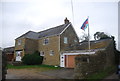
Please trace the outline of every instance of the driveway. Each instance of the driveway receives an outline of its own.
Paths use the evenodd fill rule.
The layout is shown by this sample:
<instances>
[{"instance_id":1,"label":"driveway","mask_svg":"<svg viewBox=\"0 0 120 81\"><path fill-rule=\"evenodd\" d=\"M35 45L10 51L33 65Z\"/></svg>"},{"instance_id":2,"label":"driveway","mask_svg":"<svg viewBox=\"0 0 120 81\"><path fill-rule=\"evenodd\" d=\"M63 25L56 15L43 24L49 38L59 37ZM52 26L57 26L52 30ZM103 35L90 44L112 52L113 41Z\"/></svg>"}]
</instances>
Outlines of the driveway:
<instances>
[{"instance_id":1,"label":"driveway","mask_svg":"<svg viewBox=\"0 0 120 81\"><path fill-rule=\"evenodd\" d=\"M55 77L51 77L46 75L43 75L38 72L40 70L34 69L8 69L8 72L6 76L6 79L55 79Z\"/></svg>"},{"instance_id":2,"label":"driveway","mask_svg":"<svg viewBox=\"0 0 120 81\"><path fill-rule=\"evenodd\" d=\"M73 79L73 77L74 69L65 69L53 70L41 72L39 69L35 68L36 69L32 69L28 68L30 69L8 69L8 72L6 76L6 79Z\"/></svg>"},{"instance_id":3,"label":"driveway","mask_svg":"<svg viewBox=\"0 0 120 81\"><path fill-rule=\"evenodd\" d=\"M74 69L70 69L62 68L63 69L49 71L45 72L41 72L40 74L47 75L48 76L55 77L59 79L74 79L74 75L73 77L74 73Z\"/></svg>"},{"instance_id":4,"label":"driveway","mask_svg":"<svg viewBox=\"0 0 120 81\"><path fill-rule=\"evenodd\" d=\"M8 72L6 76L6 79L74 79L74 75L73 77L74 73L74 69L68 69L64 68L55 70L43 71L38 70L40 69L34 68L36 69L32 69L28 68L30 69L8 69ZM114 74L111 75L107 77L103 80L101 81L105 81L107 79L111 79L118 80L118 75L114 73Z\"/></svg>"}]
</instances>

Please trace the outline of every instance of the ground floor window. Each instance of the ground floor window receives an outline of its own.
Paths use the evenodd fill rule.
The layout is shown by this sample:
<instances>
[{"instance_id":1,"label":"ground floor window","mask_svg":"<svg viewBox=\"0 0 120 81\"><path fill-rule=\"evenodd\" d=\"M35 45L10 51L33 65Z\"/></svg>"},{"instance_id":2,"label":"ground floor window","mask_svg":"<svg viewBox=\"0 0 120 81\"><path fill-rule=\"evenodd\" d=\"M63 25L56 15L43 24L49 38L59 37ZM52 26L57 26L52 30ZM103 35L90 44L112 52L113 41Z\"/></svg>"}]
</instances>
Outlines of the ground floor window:
<instances>
[{"instance_id":1,"label":"ground floor window","mask_svg":"<svg viewBox=\"0 0 120 81\"><path fill-rule=\"evenodd\" d=\"M54 51L52 50L50 50L50 56L53 56L54 55Z\"/></svg>"},{"instance_id":2,"label":"ground floor window","mask_svg":"<svg viewBox=\"0 0 120 81\"><path fill-rule=\"evenodd\" d=\"M45 55L43 51L40 51L40 56L44 56Z\"/></svg>"},{"instance_id":3,"label":"ground floor window","mask_svg":"<svg viewBox=\"0 0 120 81\"><path fill-rule=\"evenodd\" d=\"M22 51L16 51L16 61L21 61Z\"/></svg>"}]
</instances>

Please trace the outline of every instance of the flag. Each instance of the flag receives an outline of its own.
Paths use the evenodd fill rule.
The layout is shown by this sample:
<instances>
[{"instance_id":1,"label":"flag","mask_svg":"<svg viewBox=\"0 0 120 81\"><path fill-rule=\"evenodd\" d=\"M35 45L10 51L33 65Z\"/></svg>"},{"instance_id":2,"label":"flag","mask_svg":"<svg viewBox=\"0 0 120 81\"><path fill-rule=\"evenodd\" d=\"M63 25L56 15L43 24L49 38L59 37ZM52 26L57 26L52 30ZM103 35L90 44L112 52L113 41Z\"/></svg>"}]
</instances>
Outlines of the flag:
<instances>
[{"instance_id":1,"label":"flag","mask_svg":"<svg viewBox=\"0 0 120 81\"><path fill-rule=\"evenodd\" d=\"M87 18L81 27L82 30L85 30L88 26L88 18Z\"/></svg>"}]
</instances>

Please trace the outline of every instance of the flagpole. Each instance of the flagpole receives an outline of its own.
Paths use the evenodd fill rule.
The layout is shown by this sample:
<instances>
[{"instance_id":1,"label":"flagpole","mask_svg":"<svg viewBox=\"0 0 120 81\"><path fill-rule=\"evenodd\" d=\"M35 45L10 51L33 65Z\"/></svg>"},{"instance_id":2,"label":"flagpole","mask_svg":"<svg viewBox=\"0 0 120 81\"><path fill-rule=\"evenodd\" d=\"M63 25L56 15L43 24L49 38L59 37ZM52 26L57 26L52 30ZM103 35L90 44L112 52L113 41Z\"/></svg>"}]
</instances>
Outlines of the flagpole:
<instances>
[{"instance_id":1,"label":"flagpole","mask_svg":"<svg viewBox=\"0 0 120 81\"><path fill-rule=\"evenodd\" d=\"M73 1L71 0L71 4L72 12L73 24L74 26L74 10L73 5Z\"/></svg>"},{"instance_id":2,"label":"flagpole","mask_svg":"<svg viewBox=\"0 0 120 81\"><path fill-rule=\"evenodd\" d=\"M89 23L88 26L88 48L90 53L90 36L89 31L90 33L89 28ZM88 18L89 20L89 15Z\"/></svg>"}]
</instances>

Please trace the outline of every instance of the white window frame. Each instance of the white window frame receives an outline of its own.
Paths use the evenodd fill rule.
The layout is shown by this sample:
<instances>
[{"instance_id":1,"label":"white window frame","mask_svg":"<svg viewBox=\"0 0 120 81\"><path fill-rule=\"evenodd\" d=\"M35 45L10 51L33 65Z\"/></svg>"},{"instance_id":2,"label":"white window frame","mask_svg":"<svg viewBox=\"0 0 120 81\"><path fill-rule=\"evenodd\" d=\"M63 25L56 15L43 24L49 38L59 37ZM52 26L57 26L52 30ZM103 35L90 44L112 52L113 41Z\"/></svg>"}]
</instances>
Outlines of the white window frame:
<instances>
[{"instance_id":1,"label":"white window frame","mask_svg":"<svg viewBox=\"0 0 120 81\"><path fill-rule=\"evenodd\" d=\"M68 38L66 37L64 37L64 44L68 44Z\"/></svg>"},{"instance_id":2,"label":"white window frame","mask_svg":"<svg viewBox=\"0 0 120 81\"><path fill-rule=\"evenodd\" d=\"M14 60L19 61L23 61L21 59L21 55L22 51L16 51L16 59Z\"/></svg>"},{"instance_id":3,"label":"white window frame","mask_svg":"<svg viewBox=\"0 0 120 81\"><path fill-rule=\"evenodd\" d=\"M54 51L52 50L50 50L50 56L54 56Z\"/></svg>"},{"instance_id":4,"label":"white window frame","mask_svg":"<svg viewBox=\"0 0 120 81\"><path fill-rule=\"evenodd\" d=\"M45 56L45 53L42 51L40 51L40 56Z\"/></svg>"},{"instance_id":5,"label":"white window frame","mask_svg":"<svg viewBox=\"0 0 120 81\"><path fill-rule=\"evenodd\" d=\"M22 51L16 51L16 56L21 56Z\"/></svg>"},{"instance_id":6,"label":"white window frame","mask_svg":"<svg viewBox=\"0 0 120 81\"><path fill-rule=\"evenodd\" d=\"M20 38L17 43L19 45L21 45L22 42Z\"/></svg>"},{"instance_id":7,"label":"white window frame","mask_svg":"<svg viewBox=\"0 0 120 81\"><path fill-rule=\"evenodd\" d=\"M74 42L77 43L77 40L75 38Z\"/></svg>"},{"instance_id":8,"label":"white window frame","mask_svg":"<svg viewBox=\"0 0 120 81\"><path fill-rule=\"evenodd\" d=\"M45 38L43 41L43 45L45 45L49 44L49 38ZM47 43L46 41L47 39Z\"/></svg>"}]
</instances>

